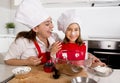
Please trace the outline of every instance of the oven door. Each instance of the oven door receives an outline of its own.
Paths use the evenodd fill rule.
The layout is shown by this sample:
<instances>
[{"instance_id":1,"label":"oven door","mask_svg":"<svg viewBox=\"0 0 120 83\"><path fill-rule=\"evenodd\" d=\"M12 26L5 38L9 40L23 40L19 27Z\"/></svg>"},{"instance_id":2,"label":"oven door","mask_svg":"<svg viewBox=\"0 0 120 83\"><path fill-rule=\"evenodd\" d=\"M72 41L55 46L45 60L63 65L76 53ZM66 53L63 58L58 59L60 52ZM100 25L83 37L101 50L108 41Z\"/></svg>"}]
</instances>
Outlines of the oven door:
<instances>
[{"instance_id":1,"label":"oven door","mask_svg":"<svg viewBox=\"0 0 120 83\"><path fill-rule=\"evenodd\" d=\"M91 49L93 50L89 49L88 50L88 51L95 55L97 57L103 62L104 62L110 67L116 69L120 69L120 52L118 51L113 50L115 51L111 50L95 49Z\"/></svg>"}]
</instances>

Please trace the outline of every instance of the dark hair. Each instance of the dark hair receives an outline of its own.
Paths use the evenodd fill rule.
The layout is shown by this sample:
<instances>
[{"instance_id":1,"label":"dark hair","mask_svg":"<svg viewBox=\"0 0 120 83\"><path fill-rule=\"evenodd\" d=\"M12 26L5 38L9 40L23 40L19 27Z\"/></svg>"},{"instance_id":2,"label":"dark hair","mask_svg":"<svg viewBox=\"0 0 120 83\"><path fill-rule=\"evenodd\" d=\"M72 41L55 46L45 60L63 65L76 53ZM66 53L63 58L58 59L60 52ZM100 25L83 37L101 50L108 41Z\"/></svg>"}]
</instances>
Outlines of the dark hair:
<instances>
[{"instance_id":1,"label":"dark hair","mask_svg":"<svg viewBox=\"0 0 120 83\"><path fill-rule=\"evenodd\" d=\"M35 33L32 29L29 31L22 31L18 33L15 39L16 40L21 37L26 38L30 41L32 40L33 41L37 40L36 39L36 31Z\"/></svg>"},{"instance_id":2,"label":"dark hair","mask_svg":"<svg viewBox=\"0 0 120 83\"><path fill-rule=\"evenodd\" d=\"M76 40L75 42L76 44L81 45L83 44L83 41L81 37L81 33L79 33L79 37ZM69 42L69 39L66 37L66 35L65 35L65 38L63 39L63 43L65 43L65 44ZM79 29L80 29L80 27L78 23L74 23L77 24L79 26ZM71 24L68 27L69 27ZM72 23L73 24L73 23ZM79 30L80 31L80 30Z\"/></svg>"}]
</instances>

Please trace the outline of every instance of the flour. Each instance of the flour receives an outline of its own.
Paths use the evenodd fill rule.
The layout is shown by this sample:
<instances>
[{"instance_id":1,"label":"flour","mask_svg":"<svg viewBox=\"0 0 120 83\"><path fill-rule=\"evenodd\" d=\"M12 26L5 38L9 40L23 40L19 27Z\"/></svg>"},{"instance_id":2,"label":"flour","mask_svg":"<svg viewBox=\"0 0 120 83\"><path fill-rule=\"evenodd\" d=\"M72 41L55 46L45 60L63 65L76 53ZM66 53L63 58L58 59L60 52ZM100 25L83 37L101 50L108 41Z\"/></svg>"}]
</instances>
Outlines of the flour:
<instances>
[{"instance_id":1,"label":"flour","mask_svg":"<svg viewBox=\"0 0 120 83\"><path fill-rule=\"evenodd\" d=\"M99 72L102 73L108 73L112 71L110 68L106 67L105 67L97 66L99 67L95 67L94 69Z\"/></svg>"}]
</instances>

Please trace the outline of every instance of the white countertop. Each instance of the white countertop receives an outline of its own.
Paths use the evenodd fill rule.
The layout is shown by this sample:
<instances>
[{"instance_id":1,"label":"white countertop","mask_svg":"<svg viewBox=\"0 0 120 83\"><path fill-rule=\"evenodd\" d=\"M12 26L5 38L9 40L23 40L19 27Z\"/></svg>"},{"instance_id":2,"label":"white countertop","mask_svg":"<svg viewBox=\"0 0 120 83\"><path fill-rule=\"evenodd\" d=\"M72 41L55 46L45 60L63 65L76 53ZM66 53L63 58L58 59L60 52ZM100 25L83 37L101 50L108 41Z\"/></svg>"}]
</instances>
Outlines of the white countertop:
<instances>
[{"instance_id":1,"label":"white countertop","mask_svg":"<svg viewBox=\"0 0 120 83\"><path fill-rule=\"evenodd\" d=\"M16 67L14 66L9 66L4 64L0 64L0 73L1 71L0 76L0 83L6 83L6 79L8 79L8 78L13 76L12 69Z\"/></svg>"},{"instance_id":2,"label":"white countertop","mask_svg":"<svg viewBox=\"0 0 120 83\"><path fill-rule=\"evenodd\" d=\"M99 83L120 83L120 69L114 69L114 71L110 76L106 77L101 77Z\"/></svg>"},{"instance_id":3,"label":"white countertop","mask_svg":"<svg viewBox=\"0 0 120 83\"><path fill-rule=\"evenodd\" d=\"M88 73L88 75L89 77L94 79L95 80L99 82L97 83L120 83L120 69L114 69L112 74L110 76L104 77L97 76L90 73Z\"/></svg>"},{"instance_id":4,"label":"white countertop","mask_svg":"<svg viewBox=\"0 0 120 83\"><path fill-rule=\"evenodd\" d=\"M94 76L94 78L99 78L99 82L97 83L120 83L120 69L114 69L114 71L110 76L106 77L102 77ZM4 80L4 76L5 77L13 75L12 73L12 69L16 67L17 66L9 66L4 64L0 64L0 72L1 70L0 78L0 82Z\"/></svg>"}]
</instances>

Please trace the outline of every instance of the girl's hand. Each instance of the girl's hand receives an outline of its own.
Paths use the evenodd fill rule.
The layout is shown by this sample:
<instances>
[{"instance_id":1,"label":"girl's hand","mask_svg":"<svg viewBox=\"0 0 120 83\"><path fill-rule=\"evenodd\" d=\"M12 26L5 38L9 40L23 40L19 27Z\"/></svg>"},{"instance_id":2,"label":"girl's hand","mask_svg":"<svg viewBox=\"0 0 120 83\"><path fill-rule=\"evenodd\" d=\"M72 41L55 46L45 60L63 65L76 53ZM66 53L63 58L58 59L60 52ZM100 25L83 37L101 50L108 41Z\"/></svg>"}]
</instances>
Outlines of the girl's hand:
<instances>
[{"instance_id":1,"label":"girl's hand","mask_svg":"<svg viewBox=\"0 0 120 83\"><path fill-rule=\"evenodd\" d=\"M88 57L91 58L92 58L92 67L101 66L106 66L106 64L100 61L101 60L93 55L94 54L88 53Z\"/></svg>"},{"instance_id":2,"label":"girl's hand","mask_svg":"<svg viewBox=\"0 0 120 83\"><path fill-rule=\"evenodd\" d=\"M101 62L92 63L91 67L94 67L92 68L99 66L106 66L106 64L100 61Z\"/></svg>"},{"instance_id":3,"label":"girl's hand","mask_svg":"<svg viewBox=\"0 0 120 83\"><path fill-rule=\"evenodd\" d=\"M99 60L101 59L99 59L93 55L92 59L93 59L92 63L102 62Z\"/></svg>"},{"instance_id":4,"label":"girl's hand","mask_svg":"<svg viewBox=\"0 0 120 83\"><path fill-rule=\"evenodd\" d=\"M91 58L92 59L92 63L100 62L100 60L92 54L90 53L88 53L88 58Z\"/></svg>"}]
</instances>

